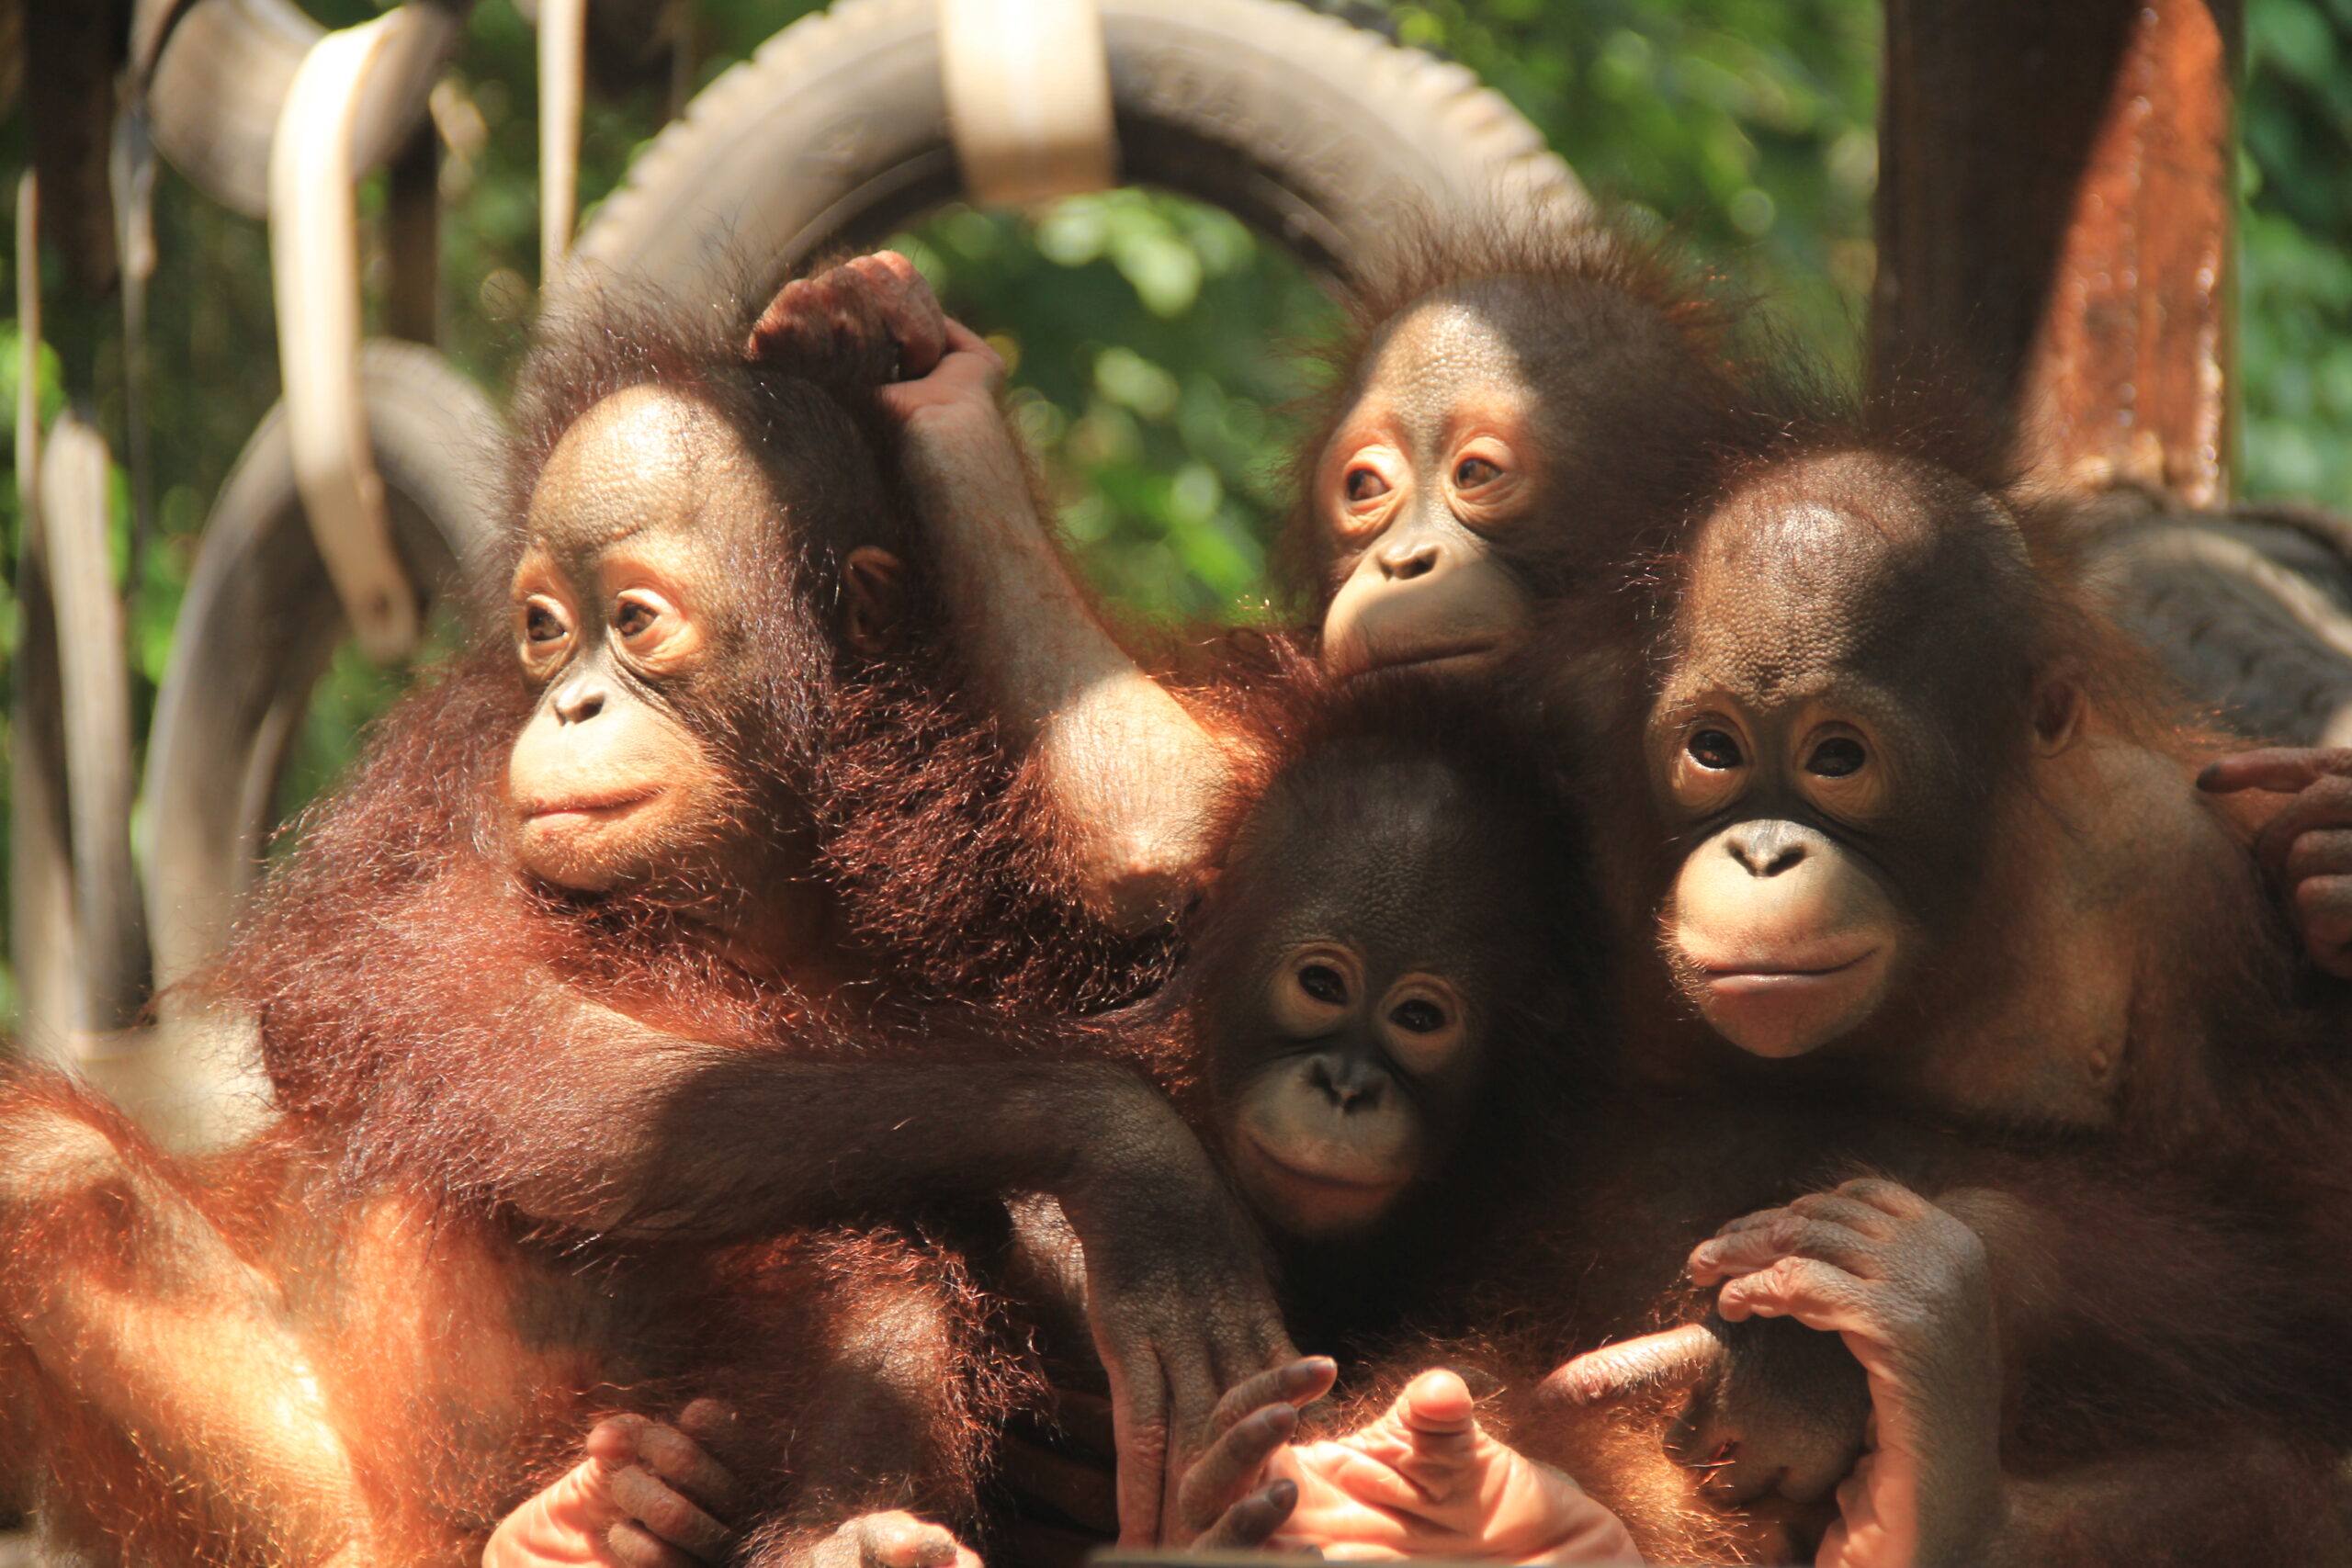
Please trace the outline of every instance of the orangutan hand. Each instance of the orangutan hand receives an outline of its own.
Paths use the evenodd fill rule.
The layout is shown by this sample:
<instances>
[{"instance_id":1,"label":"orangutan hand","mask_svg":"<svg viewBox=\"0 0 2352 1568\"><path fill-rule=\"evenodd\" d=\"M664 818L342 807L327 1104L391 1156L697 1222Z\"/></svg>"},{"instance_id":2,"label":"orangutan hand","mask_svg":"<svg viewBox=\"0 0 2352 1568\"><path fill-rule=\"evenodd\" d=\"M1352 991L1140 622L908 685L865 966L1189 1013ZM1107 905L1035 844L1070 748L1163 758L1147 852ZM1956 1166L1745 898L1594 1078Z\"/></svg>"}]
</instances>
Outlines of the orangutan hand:
<instances>
[{"instance_id":1,"label":"orangutan hand","mask_svg":"<svg viewBox=\"0 0 2352 1568\"><path fill-rule=\"evenodd\" d=\"M1735 1325L1753 1316L1788 1316L1814 1329L1838 1333L1867 1375L1872 1407L1862 1456L1837 1493L1840 1514L1815 1554L1817 1568L1961 1568L1981 1562L2003 1520L2004 1505L1998 1449L2001 1381L1989 1269L1981 1238L1954 1216L1894 1182L1866 1179L1736 1221L1691 1253L1690 1274L1701 1285L1721 1282L1716 1311Z\"/></svg>"},{"instance_id":2,"label":"orangutan hand","mask_svg":"<svg viewBox=\"0 0 2352 1568\"><path fill-rule=\"evenodd\" d=\"M1023 547L1046 548L1023 457L997 400L1006 369L1002 359L988 343L957 321L941 318L942 349L922 376L879 389L875 407L899 427L900 468L921 514L931 526L970 533L981 518L998 527L1012 526Z\"/></svg>"},{"instance_id":3,"label":"orangutan hand","mask_svg":"<svg viewBox=\"0 0 2352 1568\"><path fill-rule=\"evenodd\" d=\"M1164 1535L1170 1542L1203 1551L1254 1551L1264 1547L1295 1506L1299 1489L1294 1480L1270 1477L1269 1466L1297 1427L1299 1408L1325 1395L1337 1379L1337 1364L1328 1358L1307 1357L1265 1371L1237 1384L1219 1400L1208 1425L1213 1439L1185 1469L1179 1483L1172 1524Z\"/></svg>"},{"instance_id":4,"label":"orangutan hand","mask_svg":"<svg viewBox=\"0 0 2352 1568\"><path fill-rule=\"evenodd\" d=\"M1470 1393L1457 1373L1434 1369L1417 1377L1383 1416L1347 1438L1284 1449L1272 1458L1269 1472L1297 1484L1296 1506L1266 1542L1272 1551L1316 1551L1335 1558L1453 1557L1521 1563L1635 1562L1640 1555L1621 1522L1562 1472L1521 1454L1492 1437L1478 1424Z\"/></svg>"},{"instance_id":5,"label":"orangutan hand","mask_svg":"<svg viewBox=\"0 0 2352 1568\"><path fill-rule=\"evenodd\" d=\"M737 1481L689 1432L707 1438L730 1423L727 1411L712 1400L689 1405L674 1427L639 1416L620 1416L600 1422L587 1437L582 1461L501 1521L483 1551L482 1568L684 1568L727 1562L735 1543L734 1531L721 1520L731 1517L741 1500Z\"/></svg>"},{"instance_id":6,"label":"orangutan hand","mask_svg":"<svg viewBox=\"0 0 2352 1568\"><path fill-rule=\"evenodd\" d=\"M851 1518L814 1544L801 1560L810 1568L983 1568L978 1555L944 1527L903 1511L893 1510L866 1514Z\"/></svg>"},{"instance_id":7,"label":"orangutan hand","mask_svg":"<svg viewBox=\"0 0 2352 1568\"><path fill-rule=\"evenodd\" d=\"M2273 749L2237 753L2211 763L2199 775L2199 786L2209 793L2226 794L2250 789L2290 796L2260 829L2255 848L2312 962L2329 974L2352 979L2352 750Z\"/></svg>"},{"instance_id":8,"label":"orangutan hand","mask_svg":"<svg viewBox=\"0 0 2352 1568\"><path fill-rule=\"evenodd\" d=\"M842 390L871 389L931 375L948 345L948 323L928 285L910 261L896 252L881 252L857 258L816 276L786 283L752 330L743 347L744 359Z\"/></svg>"}]
</instances>

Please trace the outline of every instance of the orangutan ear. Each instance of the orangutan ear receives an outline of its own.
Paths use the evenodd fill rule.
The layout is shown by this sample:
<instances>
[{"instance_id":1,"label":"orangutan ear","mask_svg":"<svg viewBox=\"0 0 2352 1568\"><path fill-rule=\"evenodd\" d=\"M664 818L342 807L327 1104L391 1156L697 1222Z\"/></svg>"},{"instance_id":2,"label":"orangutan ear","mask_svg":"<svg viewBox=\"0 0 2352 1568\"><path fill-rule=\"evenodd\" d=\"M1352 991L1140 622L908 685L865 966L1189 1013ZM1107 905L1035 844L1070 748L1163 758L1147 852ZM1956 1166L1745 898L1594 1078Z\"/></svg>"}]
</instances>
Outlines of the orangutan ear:
<instances>
[{"instance_id":1,"label":"orangutan ear","mask_svg":"<svg viewBox=\"0 0 2352 1568\"><path fill-rule=\"evenodd\" d=\"M879 657L890 651L906 614L906 570L897 555L876 546L861 546L850 552L841 570L844 614L842 639L852 650L868 657Z\"/></svg>"},{"instance_id":2,"label":"orangutan ear","mask_svg":"<svg viewBox=\"0 0 2352 1568\"><path fill-rule=\"evenodd\" d=\"M2032 721L2036 750L2044 757L2053 757L2069 749L2081 735L2088 703L2077 671L2068 663L2048 669L2035 678L2032 695Z\"/></svg>"}]
</instances>

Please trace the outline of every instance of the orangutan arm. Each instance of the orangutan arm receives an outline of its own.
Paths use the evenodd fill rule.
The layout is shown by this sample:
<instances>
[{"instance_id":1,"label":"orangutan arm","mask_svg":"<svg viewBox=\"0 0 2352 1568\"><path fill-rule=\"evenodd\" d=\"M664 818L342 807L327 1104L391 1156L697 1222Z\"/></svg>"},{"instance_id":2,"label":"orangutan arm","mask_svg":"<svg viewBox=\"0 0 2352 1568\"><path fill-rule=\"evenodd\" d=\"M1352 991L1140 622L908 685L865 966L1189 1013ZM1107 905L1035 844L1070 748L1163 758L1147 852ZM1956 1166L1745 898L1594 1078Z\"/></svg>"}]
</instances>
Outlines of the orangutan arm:
<instances>
[{"instance_id":1,"label":"orangutan arm","mask_svg":"<svg viewBox=\"0 0 2352 1568\"><path fill-rule=\"evenodd\" d=\"M1253 1225L1190 1130L1157 1091L1122 1069L1102 1063L955 1057L956 1043L933 1039L906 1057L741 1048L683 1038L554 988L536 1001L530 1046L501 1068L455 1064L434 1077L438 1138L502 1199L548 1224L624 1237L719 1242L867 1214L890 1214L937 1198L1041 1191L1057 1198L1080 1242L1090 1328L1113 1382L1121 1466L1121 1520L1131 1540L1153 1538L1169 1474L1225 1388L1291 1354Z\"/></svg>"},{"instance_id":2,"label":"orangutan arm","mask_svg":"<svg viewBox=\"0 0 2352 1568\"><path fill-rule=\"evenodd\" d=\"M934 1036L904 1055L820 1041L784 1050L713 1043L650 1026L549 983L537 1010L532 1054L541 1080L525 1096L500 1080L444 1086L474 1100L464 1119L494 1141L503 1195L538 1219L603 1233L721 1242L915 1205L942 1194L1046 1192L1057 1199L1082 1239L1122 1204L1177 1203L1239 1235L1250 1230L1191 1130L1158 1092L1125 1069L1098 1061L1039 1059L1011 1046L963 1055L956 1040Z\"/></svg>"},{"instance_id":3,"label":"orangutan arm","mask_svg":"<svg viewBox=\"0 0 2352 1568\"><path fill-rule=\"evenodd\" d=\"M947 318L906 258L880 252L790 286L761 321L754 341L834 360L895 362L911 379L878 389L876 405L901 431L902 472L924 526L930 566L960 636L963 654L1011 742L1037 758L1084 900L1096 914L1127 931L1148 929L1178 909L1205 857L1205 819L1230 771L1219 742L1127 655L1094 615L1038 516L1027 472L996 401L1003 364L983 340Z\"/></svg>"}]
</instances>

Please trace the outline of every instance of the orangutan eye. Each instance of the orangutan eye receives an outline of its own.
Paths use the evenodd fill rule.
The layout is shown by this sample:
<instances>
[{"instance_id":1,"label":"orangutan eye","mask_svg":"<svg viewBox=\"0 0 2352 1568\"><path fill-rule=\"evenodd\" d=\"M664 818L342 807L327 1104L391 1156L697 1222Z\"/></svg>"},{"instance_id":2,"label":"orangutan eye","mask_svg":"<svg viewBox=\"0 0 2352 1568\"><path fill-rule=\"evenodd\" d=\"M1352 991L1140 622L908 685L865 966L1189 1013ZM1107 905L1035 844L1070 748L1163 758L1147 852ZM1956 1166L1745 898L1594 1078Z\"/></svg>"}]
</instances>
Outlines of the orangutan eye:
<instances>
[{"instance_id":1,"label":"orangutan eye","mask_svg":"<svg viewBox=\"0 0 2352 1568\"><path fill-rule=\"evenodd\" d=\"M534 601L525 607L525 632L526 639L532 644L544 644L560 640L565 634L566 629L560 616L548 604Z\"/></svg>"},{"instance_id":2,"label":"orangutan eye","mask_svg":"<svg viewBox=\"0 0 2352 1568\"><path fill-rule=\"evenodd\" d=\"M1867 752L1860 741L1848 737L1834 737L1825 739L1815 749L1805 765L1808 772L1825 778L1840 778L1849 776L1860 771L1867 761Z\"/></svg>"},{"instance_id":3,"label":"orangutan eye","mask_svg":"<svg viewBox=\"0 0 2352 1568\"><path fill-rule=\"evenodd\" d=\"M1387 493L1389 487L1385 479L1376 470L1367 467L1357 467L1348 471L1344 482L1346 497L1351 503L1360 504Z\"/></svg>"},{"instance_id":4,"label":"orangutan eye","mask_svg":"<svg viewBox=\"0 0 2352 1568\"><path fill-rule=\"evenodd\" d=\"M1713 728L1695 731L1687 741L1687 751L1693 761L1702 768L1718 771L1739 767L1744 759L1736 740L1726 732Z\"/></svg>"},{"instance_id":5,"label":"orangutan eye","mask_svg":"<svg viewBox=\"0 0 2352 1568\"><path fill-rule=\"evenodd\" d=\"M1498 465L1485 458L1473 457L1463 459L1454 470L1453 480L1455 487L1462 490L1472 490L1489 483L1500 478L1503 471Z\"/></svg>"},{"instance_id":6,"label":"orangutan eye","mask_svg":"<svg viewBox=\"0 0 2352 1568\"><path fill-rule=\"evenodd\" d=\"M1390 1013L1390 1021L1401 1028L1415 1034L1430 1034L1438 1032L1446 1027L1448 1020L1444 1010L1430 999L1414 998L1400 1004Z\"/></svg>"},{"instance_id":7,"label":"orangutan eye","mask_svg":"<svg viewBox=\"0 0 2352 1568\"><path fill-rule=\"evenodd\" d=\"M1318 964L1308 964L1297 972L1296 978L1299 988L1316 1000L1333 1006L1344 1005L1347 1000L1347 987L1345 978L1333 966Z\"/></svg>"},{"instance_id":8,"label":"orangutan eye","mask_svg":"<svg viewBox=\"0 0 2352 1568\"><path fill-rule=\"evenodd\" d=\"M614 626L625 639L635 638L650 629L659 618L659 612L651 605L637 599L626 599L621 601L616 613Z\"/></svg>"}]
</instances>

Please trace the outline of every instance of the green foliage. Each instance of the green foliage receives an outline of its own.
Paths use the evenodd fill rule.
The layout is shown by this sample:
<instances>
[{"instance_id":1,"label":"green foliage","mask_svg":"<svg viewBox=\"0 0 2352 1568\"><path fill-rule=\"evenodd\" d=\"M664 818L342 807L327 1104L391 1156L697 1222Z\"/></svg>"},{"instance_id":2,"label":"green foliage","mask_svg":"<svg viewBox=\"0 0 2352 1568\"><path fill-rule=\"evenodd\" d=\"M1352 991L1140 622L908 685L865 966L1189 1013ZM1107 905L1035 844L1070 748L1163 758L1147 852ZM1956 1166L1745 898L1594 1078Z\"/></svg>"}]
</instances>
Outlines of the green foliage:
<instances>
[{"instance_id":1,"label":"green foliage","mask_svg":"<svg viewBox=\"0 0 2352 1568\"><path fill-rule=\"evenodd\" d=\"M1768 298L1831 358L1849 362L1872 264L1869 208L1875 179L1879 6L1871 0L1429 0L1388 7L1400 39L1456 56L1530 117L1597 195L1639 221L1665 224L1706 260Z\"/></svg>"},{"instance_id":2,"label":"green foliage","mask_svg":"<svg viewBox=\"0 0 2352 1568\"><path fill-rule=\"evenodd\" d=\"M1238 618L1262 613L1265 555L1288 505L1286 464L1295 427L1283 414L1302 389L1292 349L1330 332L1336 313L1284 251L1219 212L1164 193L1125 191L1070 199L1026 215L950 209L892 243L917 258L946 300L1007 345L1018 415L1045 463L1067 539L1100 590L1145 616ZM1848 361L1871 265L1868 203L1872 179L1876 8L1871 0L1611 0L1571 6L1521 0L1444 0L1351 12L1408 42L1460 58L1528 112L1596 191L1639 222L1669 225L1711 264L1780 300L1833 359ZM531 31L508 4L484 0L471 19L445 173L447 348L460 365L496 386L520 348L537 269L535 78ZM620 102L591 102L580 178L584 210L611 187L670 107L650 88ZM703 0L695 10L703 85L809 6Z\"/></svg>"},{"instance_id":3,"label":"green foliage","mask_svg":"<svg viewBox=\"0 0 2352 1568\"><path fill-rule=\"evenodd\" d=\"M952 208L895 241L1007 353L1016 418L1040 455L1066 536L1102 591L1143 615L1242 619L1264 613L1265 556L1289 502L1286 462L1298 433L1286 410L1303 388L1291 348L1329 333L1333 309L1280 247L1223 214L1162 192L1119 191L1012 214ZM1863 0L1324 0L1408 43L1457 57L1529 116L1595 192L1635 224L1670 229L1709 266L1766 298L1824 358L1851 365L1871 274L1878 6ZM2242 489L2352 504L2352 0L2249 0L2242 271ZM143 557L132 613L135 715L143 728L205 512L277 386L265 231L210 204L166 168L158 183L155 219L161 263L149 306L156 533ZM510 0L479 0L443 102L442 346L486 386L502 389L526 333L538 268L534 34ZM811 7L805 0L692 0L692 70L587 107L580 186L584 217L684 99ZM54 254L44 259L43 413L78 400L121 452L126 404L118 304L76 297ZM296 743L284 801L290 809L330 776L402 678L344 650ZM26 148L21 114L0 127L0 205L10 205ZM377 0L303 0L321 21L344 26L375 14ZM0 402L16 397L13 325L0 324ZM15 485L0 478L0 524L13 549L21 541Z\"/></svg>"},{"instance_id":4,"label":"green foliage","mask_svg":"<svg viewBox=\"0 0 2352 1568\"><path fill-rule=\"evenodd\" d=\"M1047 468L1065 534L1095 583L1113 597L1145 614L1214 619L1256 612L1264 604L1266 547L1287 502L1283 408L1303 391L1294 351L1334 328L1337 310L1292 261L1223 212L1160 193L1126 190L1066 199L1029 217L956 208L894 243L926 271L950 310L992 332L1010 366L1014 418Z\"/></svg>"},{"instance_id":5,"label":"green foliage","mask_svg":"<svg viewBox=\"0 0 2352 1568\"><path fill-rule=\"evenodd\" d=\"M2242 108L2244 216L2240 246L2240 491L2247 495L2288 497L2352 509L2352 4L2343 0L2253 0L2247 15L2248 85Z\"/></svg>"}]
</instances>

